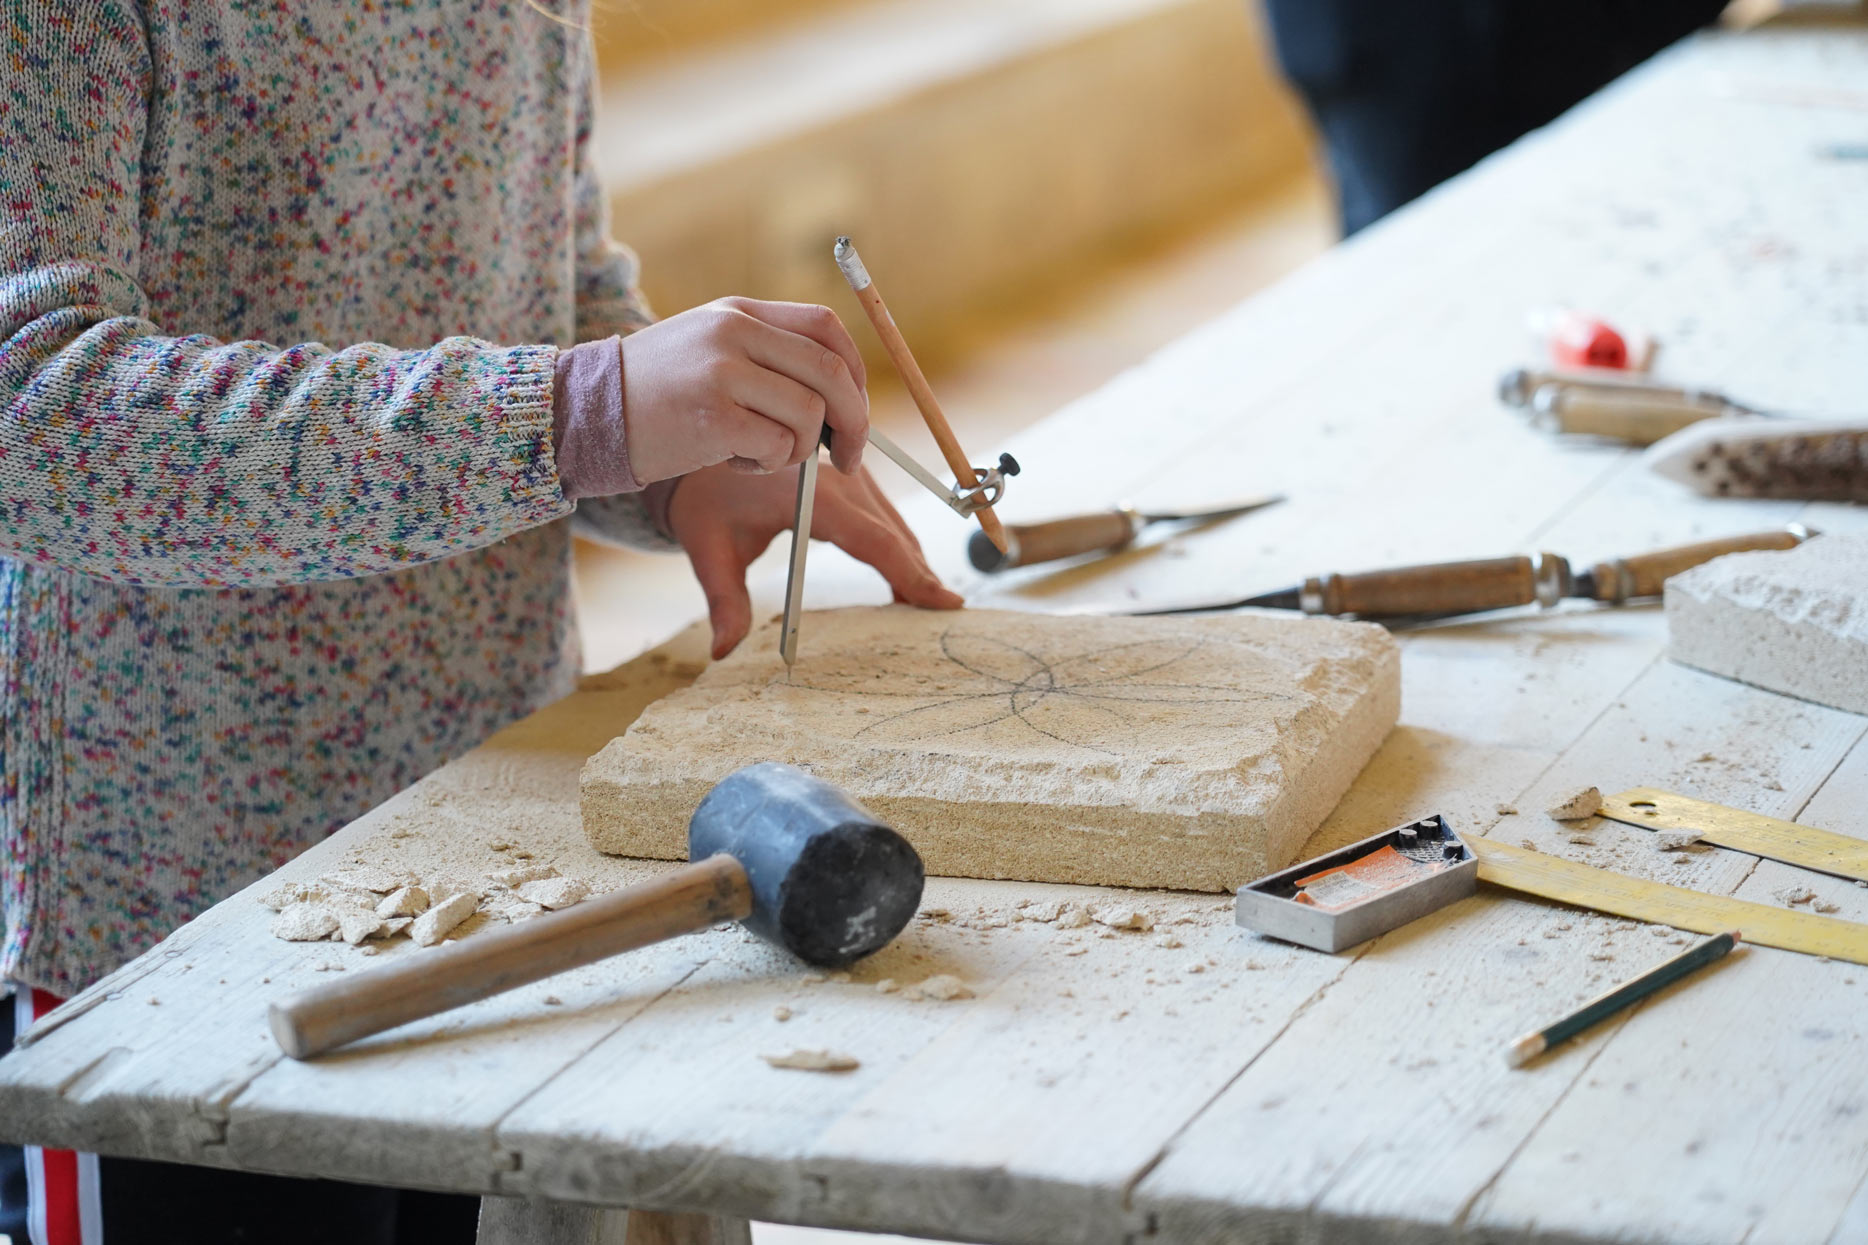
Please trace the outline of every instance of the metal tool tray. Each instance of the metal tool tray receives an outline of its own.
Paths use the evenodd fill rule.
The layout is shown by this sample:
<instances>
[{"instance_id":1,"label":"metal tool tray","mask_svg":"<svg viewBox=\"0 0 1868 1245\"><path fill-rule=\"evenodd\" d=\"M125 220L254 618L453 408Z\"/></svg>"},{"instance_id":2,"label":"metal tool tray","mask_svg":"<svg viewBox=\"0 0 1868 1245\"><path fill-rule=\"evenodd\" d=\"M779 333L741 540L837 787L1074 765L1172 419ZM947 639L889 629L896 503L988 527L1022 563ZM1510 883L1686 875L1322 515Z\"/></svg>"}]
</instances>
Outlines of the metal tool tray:
<instances>
[{"instance_id":1,"label":"metal tool tray","mask_svg":"<svg viewBox=\"0 0 1868 1245\"><path fill-rule=\"evenodd\" d=\"M1477 891L1478 860L1469 847L1453 832L1443 815L1435 815L1379 834L1257 880L1237 892L1236 923L1260 933L1327 952L1342 950L1398 927ZM1389 887L1333 911L1296 900L1298 879L1355 862L1391 845L1398 853L1417 859L1424 849L1457 862L1412 881Z\"/></svg>"}]
</instances>

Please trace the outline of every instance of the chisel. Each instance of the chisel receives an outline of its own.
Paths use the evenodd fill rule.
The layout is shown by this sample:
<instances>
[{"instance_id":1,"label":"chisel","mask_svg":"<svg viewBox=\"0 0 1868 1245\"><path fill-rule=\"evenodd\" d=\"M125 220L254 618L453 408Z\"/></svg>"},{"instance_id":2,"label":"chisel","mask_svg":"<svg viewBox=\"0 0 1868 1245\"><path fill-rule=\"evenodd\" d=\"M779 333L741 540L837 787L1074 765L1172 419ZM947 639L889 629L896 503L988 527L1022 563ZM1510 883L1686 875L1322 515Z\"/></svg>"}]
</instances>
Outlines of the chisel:
<instances>
[{"instance_id":1,"label":"chisel","mask_svg":"<svg viewBox=\"0 0 1868 1245\"><path fill-rule=\"evenodd\" d=\"M1531 405L1540 422L1554 431L1565 434L1604 437L1639 446L1650 445L1686 427L1705 421L1750 413L1731 407L1716 395L1686 394L1679 396L1624 390L1613 391L1547 383L1534 393Z\"/></svg>"},{"instance_id":2,"label":"chisel","mask_svg":"<svg viewBox=\"0 0 1868 1245\"><path fill-rule=\"evenodd\" d=\"M1786 527L1607 560L1575 572L1567 559L1552 553L1419 565L1346 575L1334 573L1306 579L1301 585L1230 602L1133 611L1145 615L1196 613L1247 607L1295 610L1314 615L1354 615L1365 620L1458 615L1532 604L1550 608L1566 597L1617 605L1632 599L1659 596L1665 579L1724 554L1756 550L1779 550L1794 547L1814 533L1798 523Z\"/></svg>"},{"instance_id":3,"label":"chisel","mask_svg":"<svg viewBox=\"0 0 1868 1245\"><path fill-rule=\"evenodd\" d=\"M1141 511L1131 507L1025 525L1006 526L1007 547L1002 553L983 532L973 532L967 551L972 565L980 571L990 573L1093 553L1114 553L1131 545L1148 526L1158 523L1214 521L1246 513L1283 501L1283 495L1266 495L1206 510L1185 512Z\"/></svg>"},{"instance_id":4,"label":"chisel","mask_svg":"<svg viewBox=\"0 0 1868 1245\"><path fill-rule=\"evenodd\" d=\"M1652 379L1644 374L1603 368L1568 370L1546 370L1517 368L1505 373L1498 383L1498 397L1505 406L1523 409L1533 408L1535 395L1551 386L1572 390L1661 402L1676 402L1717 408L1737 414L1764 414L1717 391L1669 384Z\"/></svg>"},{"instance_id":5,"label":"chisel","mask_svg":"<svg viewBox=\"0 0 1868 1245\"><path fill-rule=\"evenodd\" d=\"M1501 377L1498 393L1504 405L1532 410L1535 420L1559 433L1606 437L1646 446L1703 420L1769 416L1774 414L1739 402L1718 391L1664 384L1607 369L1542 372L1517 368Z\"/></svg>"}]
</instances>

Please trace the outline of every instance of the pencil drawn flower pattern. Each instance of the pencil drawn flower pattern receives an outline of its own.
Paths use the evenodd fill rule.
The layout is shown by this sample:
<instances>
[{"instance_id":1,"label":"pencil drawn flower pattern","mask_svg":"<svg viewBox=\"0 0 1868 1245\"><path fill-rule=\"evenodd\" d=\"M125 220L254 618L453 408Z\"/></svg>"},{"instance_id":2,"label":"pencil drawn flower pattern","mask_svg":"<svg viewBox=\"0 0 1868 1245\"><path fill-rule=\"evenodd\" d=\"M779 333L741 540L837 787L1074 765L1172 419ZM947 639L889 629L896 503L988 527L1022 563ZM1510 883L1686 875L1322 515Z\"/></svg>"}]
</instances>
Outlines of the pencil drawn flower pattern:
<instances>
[{"instance_id":1,"label":"pencil drawn flower pattern","mask_svg":"<svg viewBox=\"0 0 1868 1245\"><path fill-rule=\"evenodd\" d=\"M881 670L789 685L805 691L896 702L854 732L853 739L879 743L951 741L956 743L1055 744L1111 756L1126 756L1139 729L1157 723L1218 733L1238 725L1250 707L1292 699L1288 694L1269 690L1276 680L1244 678L1231 685L1201 681L1199 664L1190 661L1211 643L1207 638L1150 639L1053 656L995 637L955 628L942 632L938 643L946 664L939 675L900 685ZM858 706L859 714L877 712L870 706Z\"/></svg>"}]
</instances>

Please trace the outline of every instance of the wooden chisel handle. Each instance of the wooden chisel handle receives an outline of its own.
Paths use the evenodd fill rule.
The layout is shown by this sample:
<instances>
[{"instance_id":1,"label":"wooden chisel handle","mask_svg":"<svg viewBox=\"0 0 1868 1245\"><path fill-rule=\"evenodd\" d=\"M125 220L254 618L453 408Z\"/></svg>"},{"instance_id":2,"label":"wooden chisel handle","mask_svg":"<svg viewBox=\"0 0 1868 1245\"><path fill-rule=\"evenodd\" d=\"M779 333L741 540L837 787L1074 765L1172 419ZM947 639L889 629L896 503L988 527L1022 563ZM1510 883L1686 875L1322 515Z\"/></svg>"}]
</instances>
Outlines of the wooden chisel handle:
<instances>
[{"instance_id":1,"label":"wooden chisel handle","mask_svg":"<svg viewBox=\"0 0 1868 1245\"><path fill-rule=\"evenodd\" d=\"M753 900L746 872L738 860L724 853L628 888L510 926L475 934L472 938L400 957L395 963L301 993L269 1007L270 1026L283 1051L303 1060L357 1039L468 1004L581 965L751 913Z\"/></svg>"},{"instance_id":2,"label":"wooden chisel handle","mask_svg":"<svg viewBox=\"0 0 1868 1245\"><path fill-rule=\"evenodd\" d=\"M1596 391L1551 385L1538 390L1533 407L1553 422L1557 432L1601 436L1644 446L1660 440L1692 424L1729 414L1728 407L1708 401L1643 394L1632 391Z\"/></svg>"},{"instance_id":3,"label":"wooden chisel handle","mask_svg":"<svg viewBox=\"0 0 1868 1245\"><path fill-rule=\"evenodd\" d=\"M1585 595L1599 601L1618 603L1634 598L1660 596L1666 579L1725 554L1749 551L1790 549L1801 543L1809 533L1798 525L1784 528L1706 541L1597 563L1590 571L1593 591Z\"/></svg>"},{"instance_id":4,"label":"wooden chisel handle","mask_svg":"<svg viewBox=\"0 0 1868 1245\"><path fill-rule=\"evenodd\" d=\"M1534 559L1521 556L1415 566L1347 575L1335 574L1306 580L1300 592L1300 604L1305 613L1337 615L1352 613L1364 617L1475 612L1527 604L1537 599L1537 580Z\"/></svg>"},{"instance_id":5,"label":"wooden chisel handle","mask_svg":"<svg viewBox=\"0 0 1868 1245\"><path fill-rule=\"evenodd\" d=\"M974 533L968 544L969 558L976 569L989 573L1097 552L1113 552L1131 544L1144 525L1138 514L1129 510L1120 510L1025 525L1006 525L1006 549L1002 554L982 532Z\"/></svg>"}]
</instances>

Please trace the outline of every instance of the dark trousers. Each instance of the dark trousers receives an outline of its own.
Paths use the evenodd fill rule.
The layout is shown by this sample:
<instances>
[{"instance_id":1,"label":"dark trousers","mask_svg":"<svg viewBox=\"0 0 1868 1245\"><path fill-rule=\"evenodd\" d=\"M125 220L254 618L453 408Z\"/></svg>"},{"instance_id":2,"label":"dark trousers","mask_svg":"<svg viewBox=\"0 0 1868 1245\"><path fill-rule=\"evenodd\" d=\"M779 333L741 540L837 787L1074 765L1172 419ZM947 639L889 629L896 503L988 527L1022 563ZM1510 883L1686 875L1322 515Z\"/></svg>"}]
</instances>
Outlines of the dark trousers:
<instances>
[{"instance_id":1,"label":"dark trousers","mask_svg":"<svg viewBox=\"0 0 1868 1245\"><path fill-rule=\"evenodd\" d=\"M478 1198L236 1172L186 1165L104 1157L99 1160L97 1182L107 1245L471 1245L477 1233ZM29 1242L26 1157L21 1147L0 1144L0 1230L19 1245ZM0 995L0 1053L12 1049L15 1022L13 1000Z\"/></svg>"},{"instance_id":2,"label":"dark trousers","mask_svg":"<svg viewBox=\"0 0 1868 1245\"><path fill-rule=\"evenodd\" d=\"M1280 65L1313 114L1335 178L1344 233L1354 232L1556 116L1662 48L1716 18L1726 0L1310 0L1264 0Z\"/></svg>"}]
</instances>

